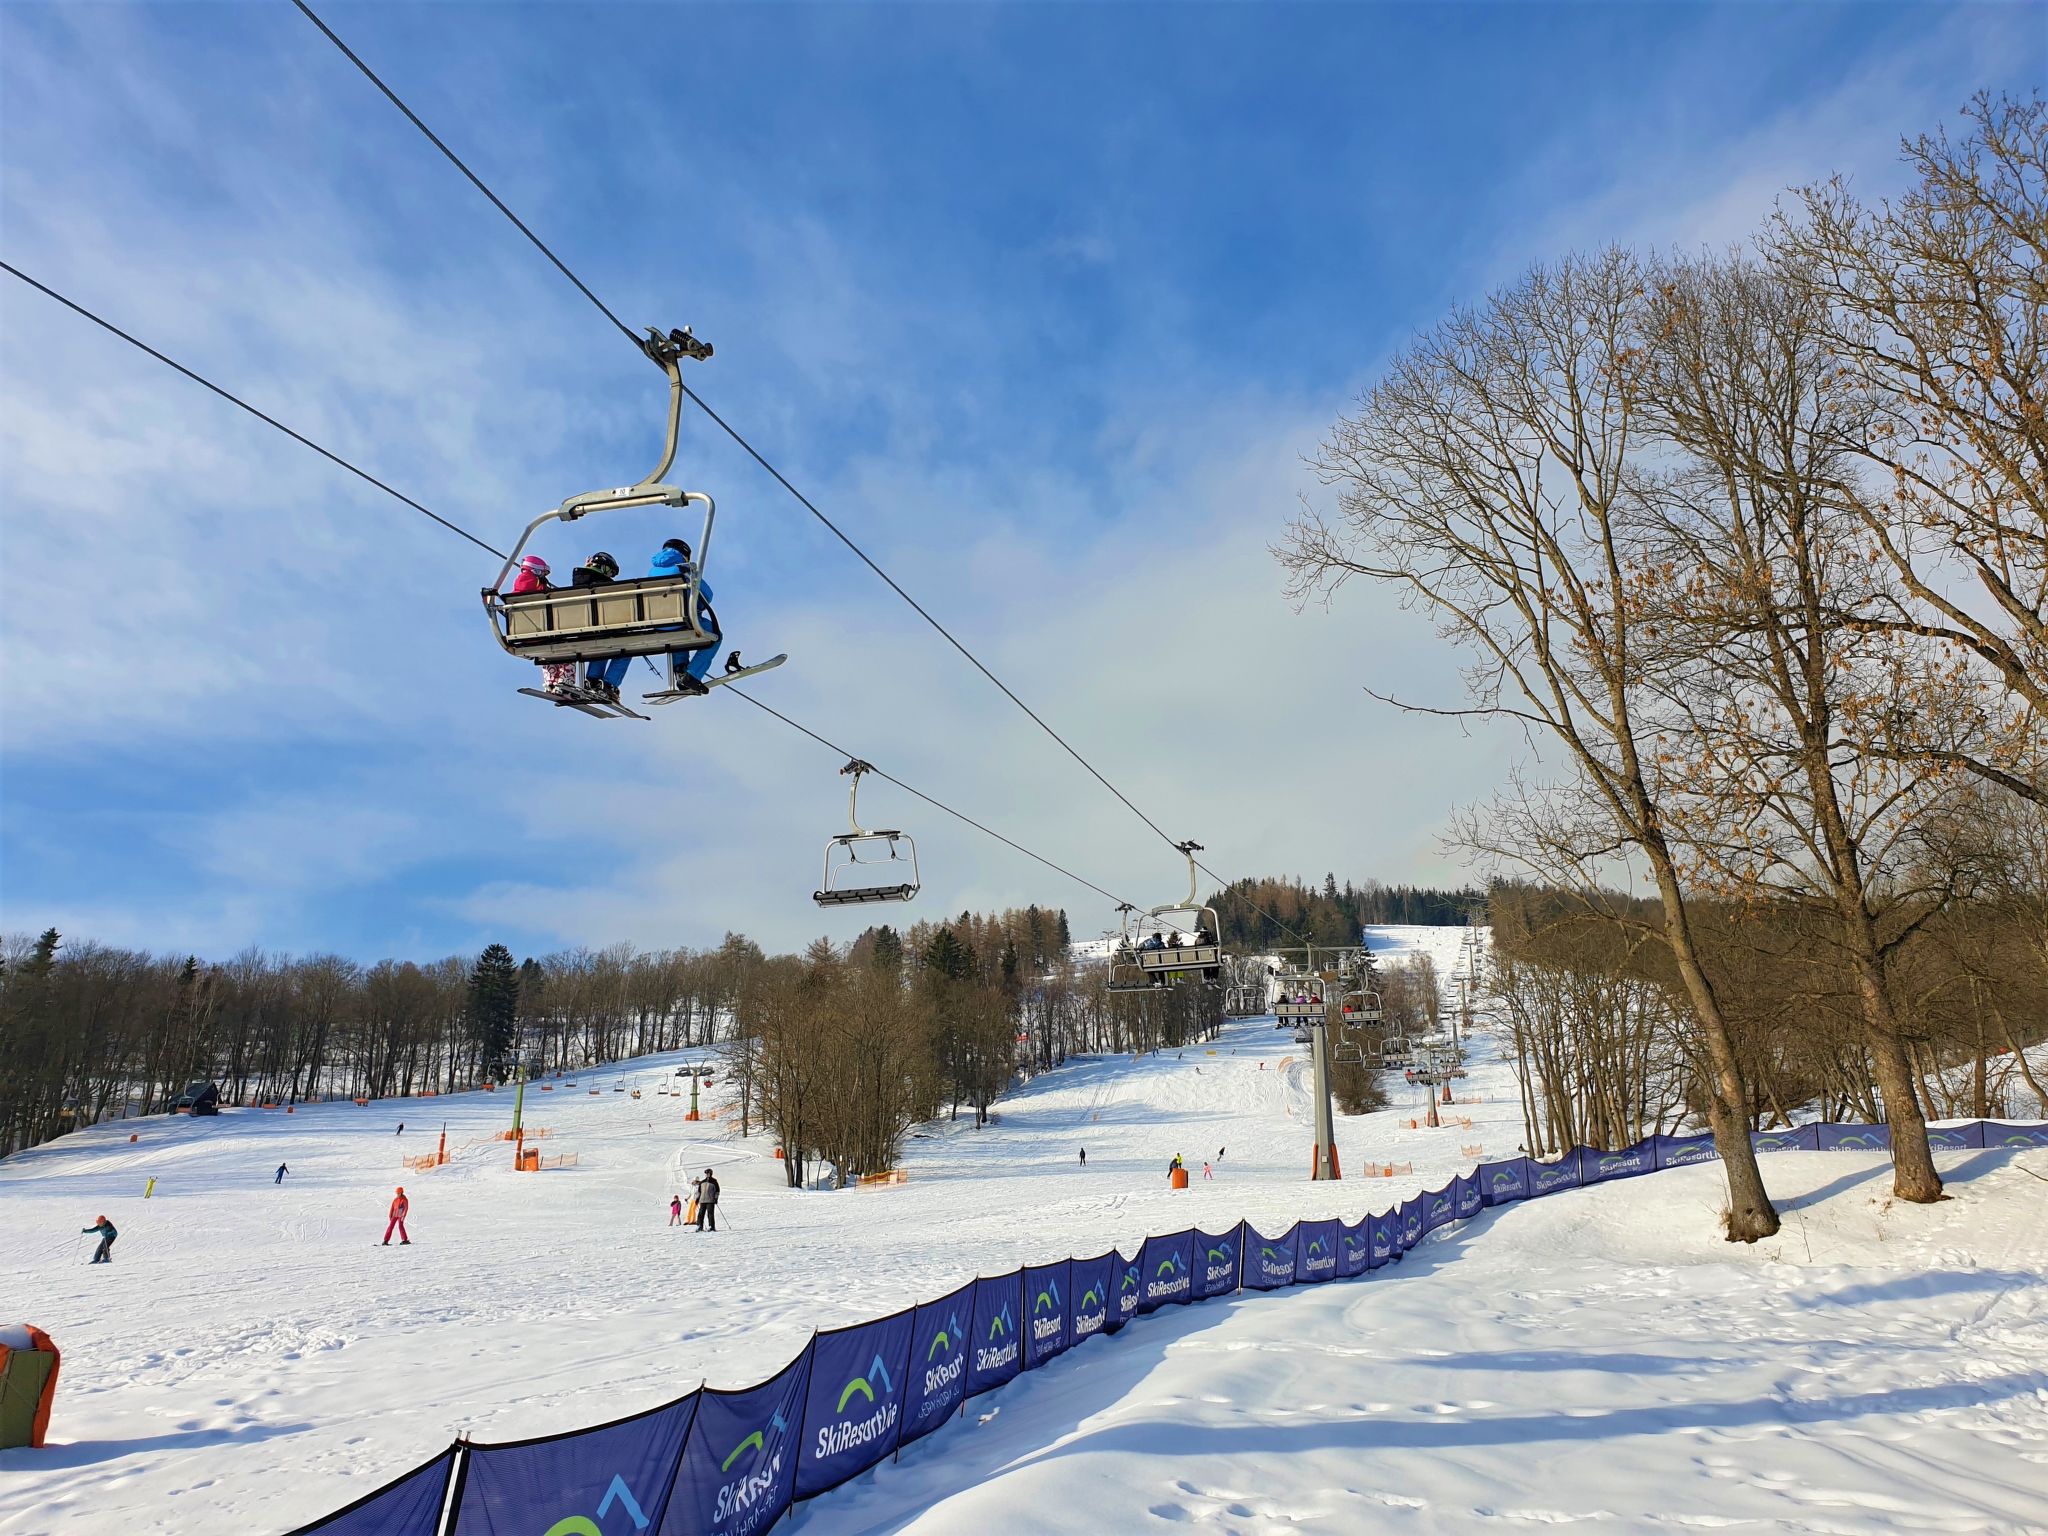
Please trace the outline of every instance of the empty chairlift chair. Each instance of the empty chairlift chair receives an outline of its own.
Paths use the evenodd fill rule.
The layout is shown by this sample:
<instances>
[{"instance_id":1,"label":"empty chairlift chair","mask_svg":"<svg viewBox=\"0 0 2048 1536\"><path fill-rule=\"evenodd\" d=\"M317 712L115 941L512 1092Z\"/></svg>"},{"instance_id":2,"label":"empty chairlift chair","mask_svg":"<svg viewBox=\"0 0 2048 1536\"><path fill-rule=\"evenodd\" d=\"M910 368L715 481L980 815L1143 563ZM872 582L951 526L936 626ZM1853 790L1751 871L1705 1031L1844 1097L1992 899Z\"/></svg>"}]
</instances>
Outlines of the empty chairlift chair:
<instances>
[{"instance_id":1,"label":"empty chairlift chair","mask_svg":"<svg viewBox=\"0 0 2048 1536\"><path fill-rule=\"evenodd\" d=\"M856 810L860 775L875 771L872 766L858 759L849 761L840 773L852 776L849 803L850 831L834 837L826 844L822 884L812 898L821 908L911 900L921 887L914 839L897 829L863 829ZM883 879L870 878L878 872Z\"/></svg>"}]
</instances>

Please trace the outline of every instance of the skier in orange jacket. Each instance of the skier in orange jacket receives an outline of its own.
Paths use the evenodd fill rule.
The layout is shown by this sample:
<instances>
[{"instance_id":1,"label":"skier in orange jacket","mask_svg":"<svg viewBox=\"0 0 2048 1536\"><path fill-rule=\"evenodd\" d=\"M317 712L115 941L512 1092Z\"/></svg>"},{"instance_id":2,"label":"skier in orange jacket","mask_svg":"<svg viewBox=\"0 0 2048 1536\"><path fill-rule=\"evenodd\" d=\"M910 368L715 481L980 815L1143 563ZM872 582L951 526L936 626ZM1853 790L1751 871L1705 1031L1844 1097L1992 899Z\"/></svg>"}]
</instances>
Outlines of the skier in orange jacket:
<instances>
[{"instance_id":1,"label":"skier in orange jacket","mask_svg":"<svg viewBox=\"0 0 2048 1536\"><path fill-rule=\"evenodd\" d=\"M409 1245L409 1240L404 1223L409 1210L409 1202L402 1187L397 1187L395 1196L389 1207L389 1219L383 1241L383 1245L389 1245L392 1229L396 1229L400 1237L401 1245Z\"/></svg>"}]
</instances>

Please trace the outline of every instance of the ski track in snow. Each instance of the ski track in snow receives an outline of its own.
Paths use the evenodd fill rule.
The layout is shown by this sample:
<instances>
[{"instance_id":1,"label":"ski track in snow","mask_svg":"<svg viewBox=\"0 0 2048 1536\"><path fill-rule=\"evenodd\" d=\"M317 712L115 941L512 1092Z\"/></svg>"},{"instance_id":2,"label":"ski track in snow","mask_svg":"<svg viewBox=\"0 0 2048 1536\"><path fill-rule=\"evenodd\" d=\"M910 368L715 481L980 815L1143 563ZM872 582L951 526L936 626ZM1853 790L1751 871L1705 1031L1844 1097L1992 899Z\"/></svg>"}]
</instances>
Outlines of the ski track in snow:
<instances>
[{"instance_id":1,"label":"ski track in snow","mask_svg":"<svg viewBox=\"0 0 2048 1536\"><path fill-rule=\"evenodd\" d=\"M685 1098L655 1095L679 1058L650 1058L528 1090L526 1116L580 1167L520 1176L488 1133L510 1122L509 1092L106 1125L0 1162L0 1294L66 1352L49 1447L0 1453L0 1533L281 1531L344 1504L465 1434L500 1441L589 1426L688 1392L761 1380L800 1350L809 1330L877 1316L982 1274L1243 1217L1276 1232L1294 1219L1380 1210L1466 1165L1461 1146L1512 1156L1522 1131L1512 1074L1479 1043L1459 1128L1407 1130L1421 1098L1393 1077L1397 1108L1338 1122L1344 1166L1413 1161L1414 1176L1309 1185L1306 1060L1287 1033L1254 1019L1180 1055L1077 1059L1001 1100L993 1127L938 1121L906 1144L907 1185L847 1193L786 1190L769 1142L736 1140L729 1121L684 1124ZM795 1530L838 1532L1479 1531L1587 1524L1609 1531L2048 1532L2048 1191L2006 1152L1938 1153L1956 1198L1928 1209L1890 1203L1885 1161L1862 1153L1774 1153L1764 1172L1787 1217L1780 1237L1740 1250L1715 1239L1719 1167L1708 1164L1550 1197L1457 1226L1375 1278L1171 1308L1023 1376L902 1456L796 1512ZM668 1197L709 1164L727 1189L717 1236L666 1228ZM1448 978L1462 929L1376 929L1375 949L1428 951ZM121 1229L113 1266L89 1267L79 1229L104 1210ZM376 1247L393 1186L411 1195L413 1247ZM445 1119L454 1163L408 1175L398 1160L431 1149ZM1177 1151L1196 1169L1191 1190L1169 1192L1164 1168ZM703 1101L730 1114L723 1082Z\"/></svg>"}]
</instances>

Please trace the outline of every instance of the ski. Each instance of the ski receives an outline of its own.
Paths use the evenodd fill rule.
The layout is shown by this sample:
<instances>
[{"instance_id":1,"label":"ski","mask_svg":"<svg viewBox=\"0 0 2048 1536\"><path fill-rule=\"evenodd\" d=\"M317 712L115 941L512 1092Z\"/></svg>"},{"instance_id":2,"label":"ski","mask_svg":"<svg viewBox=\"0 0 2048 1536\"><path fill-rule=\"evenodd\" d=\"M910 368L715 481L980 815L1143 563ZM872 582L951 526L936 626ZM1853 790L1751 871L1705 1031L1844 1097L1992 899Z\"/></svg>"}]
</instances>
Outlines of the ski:
<instances>
[{"instance_id":1,"label":"ski","mask_svg":"<svg viewBox=\"0 0 2048 1536\"><path fill-rule=\"evenodd\" d=\"M646 721L649 717L638 713L622 703L614 703L583 692L552 692L530 688L519 688L520 693L560 707L573 708L597 718L630 718Z\"/></svg>"},{"instance_id":2,"label":"ski","mask_svg":"<svg viewBox=\"0 0 2048 1536\"><path fill-rule=\"evenodd\" d=\"M729 683L740 681L780 666L788 659L784 652L764 662L703 680L707 691ZM665 704L696 695L680 690L667 689L643 695L644 702L654 705Z\"/></svg>"}]
</instances>

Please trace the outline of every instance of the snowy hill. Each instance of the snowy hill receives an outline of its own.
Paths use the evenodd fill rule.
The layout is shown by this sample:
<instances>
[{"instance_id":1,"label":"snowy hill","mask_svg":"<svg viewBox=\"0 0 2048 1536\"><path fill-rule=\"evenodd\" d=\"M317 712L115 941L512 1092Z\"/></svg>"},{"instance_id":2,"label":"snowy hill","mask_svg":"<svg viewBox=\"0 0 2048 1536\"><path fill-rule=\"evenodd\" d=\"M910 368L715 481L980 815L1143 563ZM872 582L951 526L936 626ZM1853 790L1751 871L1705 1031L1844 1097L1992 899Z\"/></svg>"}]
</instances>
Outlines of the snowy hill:
<instances>
[{"instance_id":1,"label":"snowy hill","mask_svg":"<svg viewBox=\"0 0 2048 1536\"><path fill-rule=\"evenodd\" d=\"M529 1089L526 1119L577 1166L521 1175L491 1133L510 1122L507 1092L102 1126L0 1163L0 1293L66 1351L50 1447L0 1453L0 1533L283 1530L352 1499L463 1434L501 1441L597 1424L690 1390L759 1381L796 1354L811 1329L867 1319L983 1275L1182 1228L1378 1211L1484 1156L1513 1154L1522 1118L1510 1075L1480 1048L1450 1125L1410 1130L1421 1101L1339 1123L1345 1182L1310 1186L1308 1064L1270 1020L1248 1020L1179 1055L1077 1060L1003 1099L989 1129L940 1121L911 1139L900 1186L848 1192L789 1191L764 1139L738 1140L722 1082L704 1098L723 1118L685 1124L686 1099L659 1093L679 1058L650 1059ZM2021 1329L2044 1320L2041 1191L2004 1153L1942 1154L1963 1177L1956 1201L1929 1211L1876 1207L1882 1160L1848 1153L1779 1155L1766 1170L1776 1189L1805 1192L1783 1238L1736 1254L1711 1239L1717 1169L1707 1166L1575 1193L1486 1218L1374 1282L1207 1304L1084 1348L992 1396L879 1472L798 1512L819 1532L914 1528L1120 1532L1179 1517L1257 1531L1293 1512L1310 1528L1357 1530L1365 1516L1479 1522L1478 1510L1631 1510L1682 1474L1701 1485L1670 1511L1796 1507L1725 1442L1760 1433L1811 1439L1835 1418L1815 1392L1857 1392L1835 1451L1786 1453L1795 1483L1820 1470L1819 1489L1864 1486L1837 1464L1852 1435L1920 1433L1870 1396L1913 1375L1908 1412L1948 1414L1939 1436L1969 1434L2012 1486L2048 1466L2047 1378L2022 1392ZM666 1227L668 1197L703 1166L716 1166L728 1194L717 1236ZM88 1267L78 1229L104 1211L122 1228L113 1266ZM1602 1422L1651 1469L1620 1479L1591 1454ZM412 1197L411 1248L376 1245L397 1184ZM1579 1458L1581 1487L1563 1463L1501 1474L1548 1434ZM1387 948L1428 949L1447 975L1463 930L1424 931ZM1880 1504L1833 1505L1834 1529L1884 1529ZM1707 1438L1687 1440L1651 1402L1693 1403ZM453 1163L408 1174L400 1158L432 1151L444 1120ZM1170 1192L1163 1174L1177 1152L1197 1171L1192 1190ZM1906 1499L1911 1465L1902 1450L1878 1482ZM1367 1164L1413 1164L1413 1175L1361 1179Z\"/></svg>"}]
</instances>

